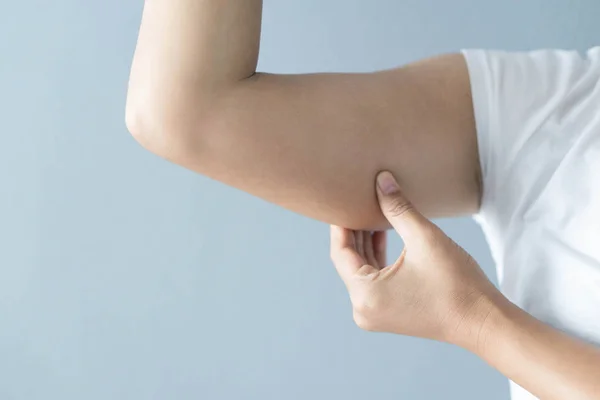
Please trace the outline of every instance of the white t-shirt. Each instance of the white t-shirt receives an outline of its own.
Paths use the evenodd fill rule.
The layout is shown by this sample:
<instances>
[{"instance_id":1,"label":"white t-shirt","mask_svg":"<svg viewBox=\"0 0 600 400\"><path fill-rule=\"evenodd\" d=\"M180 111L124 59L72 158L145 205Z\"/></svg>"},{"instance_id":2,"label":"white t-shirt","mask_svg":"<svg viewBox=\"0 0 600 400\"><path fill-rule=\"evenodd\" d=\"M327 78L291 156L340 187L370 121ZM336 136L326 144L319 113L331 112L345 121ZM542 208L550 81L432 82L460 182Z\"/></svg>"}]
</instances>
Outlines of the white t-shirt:
<instances>
[{"instance_id":1,"label":"white t-shirt","mask_svg":"<svg viewBox=\"0 0 600 400\"><path fill-rule=\"evenodd\" d=\"M470 72L483 177L483 197L481 211L475 218L482 226L498 269L498 276L502 291L510 300L537 318L561 330L600 346L600 47L589 50L585 55L572 51L547 50L515 53L497 51L463 50ZM533 395L511 382L511 392L514 400L534 399Z\"/></svg>"}]
</instances>

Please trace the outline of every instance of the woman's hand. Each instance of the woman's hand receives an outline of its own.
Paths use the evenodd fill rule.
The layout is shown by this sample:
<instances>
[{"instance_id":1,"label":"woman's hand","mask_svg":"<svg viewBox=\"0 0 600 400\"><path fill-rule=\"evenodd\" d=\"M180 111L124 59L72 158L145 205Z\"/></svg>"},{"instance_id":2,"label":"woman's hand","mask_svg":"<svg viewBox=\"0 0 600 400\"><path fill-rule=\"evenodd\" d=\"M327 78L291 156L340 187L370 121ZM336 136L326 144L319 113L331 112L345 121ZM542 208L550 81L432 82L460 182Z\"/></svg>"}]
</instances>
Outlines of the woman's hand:
<instances>
[{"instance_id":1,"label":"woman's hand","mask_svg":"<svg viewBox=\"0 0 600 400\"><path fill-rule=\"evenodd\" d=\"M402 194L393 176L387 171L378 176L377 193L382 211L393 227L403 240L406 247L396 262L386 267L386 237L384 232L351 231L337 226L331 226L331 257L350 294L355 321L362 329L414 336L444 341L466 346L478 342L485 331L485 321L494 308L494 302L503 300L502 296L488 279L472 257L431 222L418 212Z\"/></svg>"},{"instance_id":2,"label":"woman's hand","mask_svg":"<svg viewBox=\"0 0 600 400\"><path fill-rule=\"evenodd\" d=\"M600 348L571 337L537 320L507 300L490 282L474 260L435 225L422 216L401 193L392 175L384 171L378 178L377 194L383 213L405 243L404 251L397 261L385 267L385 234L350 230L333 226L331 232L331 257L350 294L356 323L365 330L386 332L415 336L453 343L474 352L509 378L539 398L546 399L597 399L600 392Z\"/></svg>"}]
</instances>

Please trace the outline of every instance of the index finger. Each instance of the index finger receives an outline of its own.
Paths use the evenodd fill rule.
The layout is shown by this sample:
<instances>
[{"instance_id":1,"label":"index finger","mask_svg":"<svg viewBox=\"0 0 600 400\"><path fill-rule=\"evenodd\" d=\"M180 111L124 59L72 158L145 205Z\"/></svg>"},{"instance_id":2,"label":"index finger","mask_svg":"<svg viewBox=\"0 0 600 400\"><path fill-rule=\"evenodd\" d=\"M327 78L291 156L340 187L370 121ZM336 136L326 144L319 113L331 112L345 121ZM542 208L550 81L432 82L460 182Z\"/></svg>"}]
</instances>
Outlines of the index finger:
<instances>
[{"instance_id":1,"label":"index finger","mask_svg":"<svg viewBox=\"0 0 600 400\"><path fill-rule=\"evenodd\" d=\"M330 231L331 242L330 247L330 255L336 269L343 281L347 284L352 276L356 274L358 271L365 263L361 256L357 253L354 238L353 231L348 229L332 225Z\"/></svg>"}]
</instances>

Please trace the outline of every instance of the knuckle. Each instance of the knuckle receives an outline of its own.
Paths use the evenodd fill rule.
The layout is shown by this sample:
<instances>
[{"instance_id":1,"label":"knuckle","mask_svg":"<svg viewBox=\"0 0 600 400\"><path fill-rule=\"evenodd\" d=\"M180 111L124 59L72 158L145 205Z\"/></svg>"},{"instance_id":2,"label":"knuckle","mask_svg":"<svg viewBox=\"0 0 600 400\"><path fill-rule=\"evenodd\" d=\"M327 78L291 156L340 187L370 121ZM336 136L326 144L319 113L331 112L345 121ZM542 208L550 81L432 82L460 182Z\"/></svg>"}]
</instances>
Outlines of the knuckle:
<instances>
[{"instance_id":1,"label":"knuckle","mask_svg":"<svg viewBox=\"0 0 600 400\"><path fill-rule=\"evenodd\" d=\"M412 204L408 201L399 197L390 200L387 206L388 214L394 217L400 217L411 211L413 208Z\"/></svg>"},{"instance_id":2,"label":"knuckle","mask_svg":"<svg viewBox=\"0 0 600 400\"><path fill-rule=\"evenodd\" d=\"M378 316L382 315L382 309L383 307L382 300L379 296L366 294L353 303L353 310L354 320L357 326L362 329L368 331L377 331L378 329L375 321L379 320Z\"/></svg>"},{"instance_id":3,"label":"knuckle","mask_svg":"<svg viewBox=\"0 0 600 400\"><path fill-rule=\"evenodd\" d=\"M376 329L374 325L370 319L357 312L355 312L353 316L354 321L355 323L360 329L371 332L375 331Z\"/></svg>"},{"instance_id":4,"label":"knuckle","mask_svg":"<svg viewBox=\"0 0 600 400\"><path fill-rule=\"evenodd\" d=\"M355 314L357 314L363 317L366 317L373 313L373 309L372 305L364 301L354 304L354 310Z\"/></svg>"}]
</instances>

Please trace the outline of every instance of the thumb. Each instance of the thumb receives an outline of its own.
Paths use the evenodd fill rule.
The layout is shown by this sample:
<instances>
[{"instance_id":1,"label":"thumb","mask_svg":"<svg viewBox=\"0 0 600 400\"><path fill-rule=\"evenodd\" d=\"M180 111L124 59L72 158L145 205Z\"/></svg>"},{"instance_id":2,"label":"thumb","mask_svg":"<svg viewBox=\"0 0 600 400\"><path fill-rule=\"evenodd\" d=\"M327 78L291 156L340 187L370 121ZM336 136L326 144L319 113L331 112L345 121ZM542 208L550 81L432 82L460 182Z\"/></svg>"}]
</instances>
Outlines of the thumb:
<instances>
[{"instance_id":1,"label":"thumb","mask_svg":"<svg viewBox=\"0 0 600 400\"><path fill-rule=\"evenodd\" d=\"M377 176L377 195L380 207L384 215L392 226L405 242L418 239L429 225L429 220L416 210L410 201L403 195L395 178L390 172L384 171Z\"/></svg>"}]
</instances>

